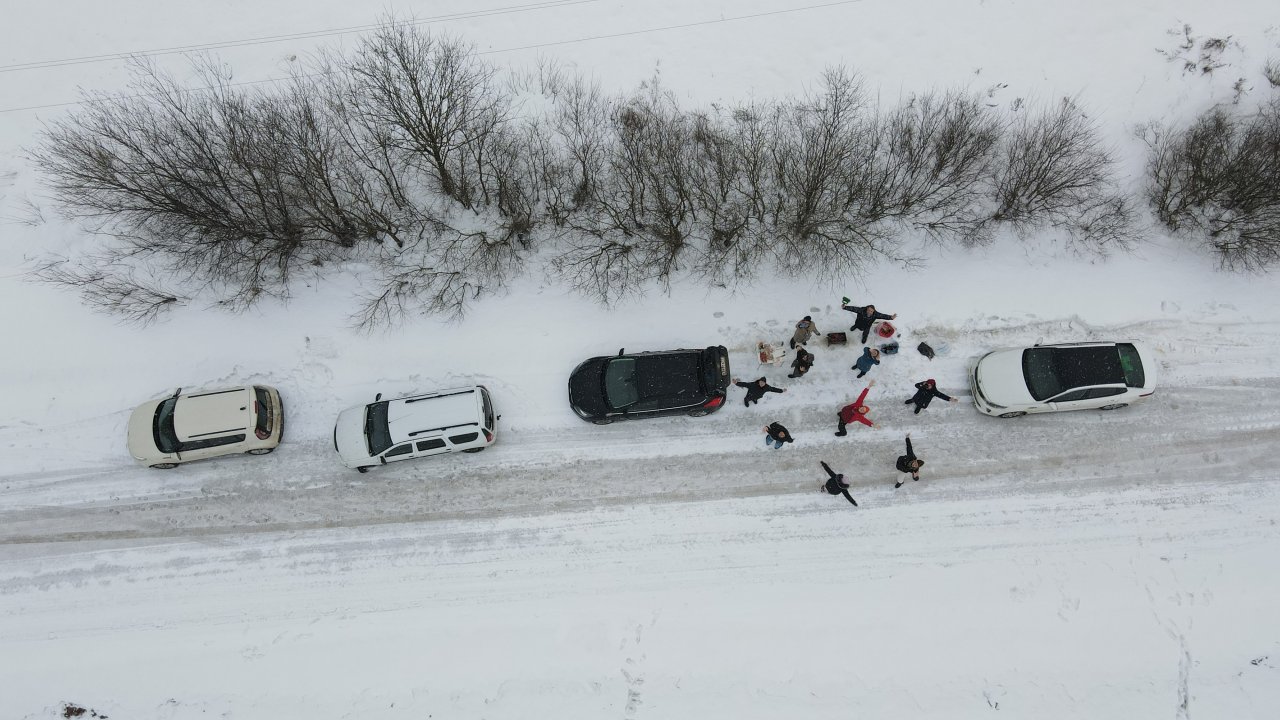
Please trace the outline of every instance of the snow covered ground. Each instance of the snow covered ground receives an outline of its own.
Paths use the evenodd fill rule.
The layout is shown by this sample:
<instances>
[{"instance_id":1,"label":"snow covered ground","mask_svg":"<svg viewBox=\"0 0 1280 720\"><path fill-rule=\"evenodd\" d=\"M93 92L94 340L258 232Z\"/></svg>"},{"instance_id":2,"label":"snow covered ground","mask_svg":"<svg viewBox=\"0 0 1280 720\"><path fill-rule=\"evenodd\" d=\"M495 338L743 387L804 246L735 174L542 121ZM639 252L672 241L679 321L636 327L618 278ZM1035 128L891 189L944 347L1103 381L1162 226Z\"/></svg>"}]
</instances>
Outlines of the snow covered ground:
<instances>
[{"instance_id":1,"label":"snow covered ground","mask_svg":"<svg viewBox=\"0 0 1280 720\"><path fill-rule=\"evenodd\" d=\"M840 287L774 281L736 295L685 288L606 311L530 276L456 325L424 321L369 337L346 330L350 288L339 279L239 318L192 307L145 331L87 313L72 297L20 281L26 258L85 241L44 207L47 223L26 226L23 198L43 203L18 150L58 108L0 113L0 326L4 404L0 411L0 718L55 718L69 702L115 718L579 718L967 717L1272 718L1280 715L1280 470L1280 292L1275 277L1219 274L1208 257L1167 236L1109 260L1066 255L1047 242L951 252L921 246L925 268L881 267ZM848 62L890 96L930 87L992 88L992 102L1071 94L1096 111L1137 179L1141 154L1131 124L1186 117L1230 95L1236 76L1255 76L1266 56L1279 54L1270 2L857 2L744 18L822 2L614 2L599 0L441 23L507 64L531 63L540 54L576 63L621 90L655 73L692 104L795 92L829 63ZM941 402L915 417L902 404L913 382L930 376L966 400L965 365L979 351L1041 340L1143 339L1160 355L1161 390L1145 407L999 421ZM357 3L228 2L201 8L132 0L120 6L69 2L22 6L0 29L1 65L369 24L378 18ZM567 409L566 374L590 354L726 344L738 378L766 375L790 391L702 418L587 426ZM124 423L132 406L172 388L248 382L279 386L288 408L285 444L268 458L233 458L161 472L136 468L123 448ZM360 475L340 467L330 441L334 415L378 392L424 390L472 380L490 386L502 417L500 441L485 453L403 464ZM834 438L834 412L862 387L849 370L855 349L818 347L815 371L796 382L754 360L757 339L783 340L798 317L811 313L823 331L849 324L841 294L899 313L908 351L874 369L870 403L877 426ZM72 101L76 84L111 91L123 80L118 62L0 72L4 109ZM336 37L227 47L218 52L253 81ZM1199 36L1233 36L1222 70L1189 76L1155 50L1177 50L1184 22ZM895 491L893 462L908 431L926 464L922 480ZM859 508L816 491L822 459L851 477ZM776 418L794 429L798 442L777 452L763 448L759 427ZM423 17L476 9L465 2L397 4ZM932 363L908 349L922 338L951 348Z\"/></svg>"}]
</instances>

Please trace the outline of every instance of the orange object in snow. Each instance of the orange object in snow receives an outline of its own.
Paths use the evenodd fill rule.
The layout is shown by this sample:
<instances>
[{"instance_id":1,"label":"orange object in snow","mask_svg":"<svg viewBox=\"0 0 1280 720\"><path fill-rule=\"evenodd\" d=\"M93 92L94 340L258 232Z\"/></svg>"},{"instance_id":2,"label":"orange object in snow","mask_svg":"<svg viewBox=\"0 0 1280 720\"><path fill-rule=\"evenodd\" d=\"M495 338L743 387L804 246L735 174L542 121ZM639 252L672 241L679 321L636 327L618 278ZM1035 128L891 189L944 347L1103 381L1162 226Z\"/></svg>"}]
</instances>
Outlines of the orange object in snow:
<instances>
[{"instance_id":1,"label":"orange object in snow","mask_svg":"<svg viewBox=\"0 0 1280 720\"><path fill-rule=\"evenodd\" d=\"M876 332L878 336L885 339L891 338L896 334L896 329L889 321L882 321L876 324Z\"/></svg>"}]
</instances>

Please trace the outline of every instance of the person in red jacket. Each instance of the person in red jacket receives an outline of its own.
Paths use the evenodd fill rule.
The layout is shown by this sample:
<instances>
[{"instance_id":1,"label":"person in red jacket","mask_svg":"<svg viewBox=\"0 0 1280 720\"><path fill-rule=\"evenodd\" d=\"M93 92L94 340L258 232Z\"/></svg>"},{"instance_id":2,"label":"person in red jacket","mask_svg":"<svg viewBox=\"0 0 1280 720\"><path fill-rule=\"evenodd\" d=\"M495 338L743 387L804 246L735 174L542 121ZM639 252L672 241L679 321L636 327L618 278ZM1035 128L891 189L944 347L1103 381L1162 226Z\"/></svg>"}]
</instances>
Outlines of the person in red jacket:
<instances>
[{"instance_id":1,"label":"person in red jacket","mask_svg":"<svg viewBox=\"0 0 1280 720\"><path fill-rule=\"evenodd\" d=\"M869 408L863 404L870 387L874 384L874 380L868 383L854 402L842 408L838 413L838 428L834 435L839 436L846 435L846 425L855 422L859 422L873 428L873 423L868 416Z\"/></svg>"}]
</instances>

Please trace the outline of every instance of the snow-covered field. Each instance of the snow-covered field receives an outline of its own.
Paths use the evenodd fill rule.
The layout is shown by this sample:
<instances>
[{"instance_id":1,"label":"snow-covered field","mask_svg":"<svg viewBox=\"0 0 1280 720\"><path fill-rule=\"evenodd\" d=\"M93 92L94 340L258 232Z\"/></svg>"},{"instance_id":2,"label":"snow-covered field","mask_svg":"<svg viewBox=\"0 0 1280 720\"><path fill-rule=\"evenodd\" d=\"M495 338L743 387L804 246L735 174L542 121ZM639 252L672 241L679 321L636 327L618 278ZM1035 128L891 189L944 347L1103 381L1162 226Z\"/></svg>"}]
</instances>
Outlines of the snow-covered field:
<instances>
[{"instance_id":1,"label":"snow-covered field","mask_svg":"<svg viewBox=\"0 0 1280 720\"><path fill-rule=\"evenodd\" d=\"M135 0L120 4L65 2L6 8L0 47L0 331L4 405L0 409L0 718L56 718L68 702L114 718L640 718L909 717L1272 718L1280 716L1280 357L1280 288L1275 277L1220 274L1205 254L1158 233L1133 253L1101 260L1006 240L973 252L920 247L925 268L882 267L839 287L773 280L736 295L685 288L606 311L531 276L453 325L425 320L368 337L346 329L350 290L339 278L239 317L192 307L149 329L120 327L54 290L21 281L29 257L85 243L84 235L57 220L18 151L59 108L6 110L74 101L76 85L112 92L125 78L117 61L9 70L22 63L353 27L378 21L377 10L350 3L226 2L205 7ZM1280 41L1272 3L881 1L597 2L547 3L434 25L472 40L496 62L531 65L540 55L579 65L613 89L627 89L656 73L690 105L797 92L830 63L858 68L886 97L955 84L991 92L992 103L1075 94L1098 115L1138 183L1142 150L1129 131L1139 121L1187 118L1216 101L1230 101L1235 78L1248 76L1255 96L1268 92L1258 70ZM1000 421L980 416L966 403L965 366L980 351L1041 340L1139 339L1157 349L1162 387L1145 407ZM790 391L702 418L587 426L568 410L564 384L574 364L592 354L726 344L737 377L767 376ZM123 448L124 423L132 406L173 388L250 382L278 386L288 407L285 444L268 458L232 458L161 472L137 468ZM359 475L339 465L330 440L335 413L376 393L422 390L473 381L490 386L503 417L499 442L484 453L402 464ZM755 341L784 339L799 316L811 313L823 331L848 325L841 294L898 313L908 353L884 359L869 397L876 426L834 438L834 412L862 388L849 371L855 349L818 347L815 371L791 382L782 368L756 368ZM245 81L278 75L289 58L352 37L335 35L220 48ZM1185 23L1197 37L1232 35L1220 70L1189 76L1155 50L1176 51ZM963 399L913 416L902 402L925 376ZM921 480L895 491L893 462L908 431L926 464ZM822 459L849 476L860 508L816 491ZM760 426L774 419L794 429L798 442L777 452L762 447ZM418 2L394 6L424 18L478 10L469 3ZM908 349L921 339L951 346L933 363ZM28 226L27 198L42 208L47 222Z\"/></svg>"}]
</instances>

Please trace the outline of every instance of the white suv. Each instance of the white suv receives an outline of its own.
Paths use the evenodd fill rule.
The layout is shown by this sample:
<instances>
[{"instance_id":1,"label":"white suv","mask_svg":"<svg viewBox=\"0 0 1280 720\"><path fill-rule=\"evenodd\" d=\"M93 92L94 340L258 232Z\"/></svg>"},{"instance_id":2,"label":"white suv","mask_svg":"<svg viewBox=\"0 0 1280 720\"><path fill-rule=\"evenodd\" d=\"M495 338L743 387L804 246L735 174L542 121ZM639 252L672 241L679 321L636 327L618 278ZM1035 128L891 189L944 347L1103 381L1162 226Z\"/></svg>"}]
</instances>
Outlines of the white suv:
<instances>
[{"instance_id":1,"label":"white suv","mask_svg":"<svg viewBox=\"0 0 1280 720\"><path fill-rule=\"evenodd\" d=\"M178 464L224 455L244 453L257 455L271 453L281 442L283 423L282 401L276 389L264 386L246 386L233 388L201 391L185 394L180 389L170 396L150 401L135 409L127 424L127 446L132 456L146 466L159 469L173 468Z\"/></svg>"},{"instance_id":2,"label":"white suv","mask_svg":"<svg viewBox=\"0 0 1280 720\"><path fill-rule=\"evenodd\" d=\"M334 433L335 448L346 466L364 472L376 465L458 451L479 452L495 442L496 417L487 388L478 385L388 400L378 394L373 403L349 408L338 415Z\"/></svg>"}]
</instances>

